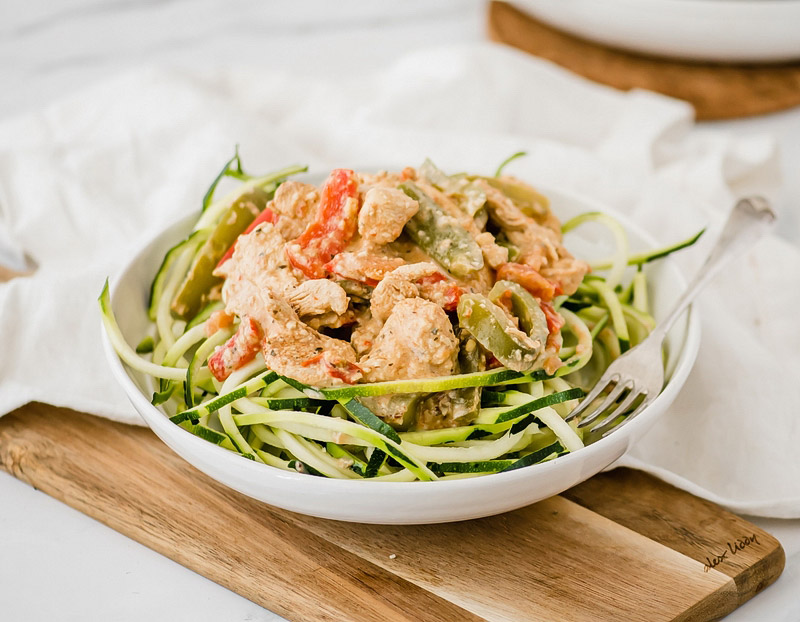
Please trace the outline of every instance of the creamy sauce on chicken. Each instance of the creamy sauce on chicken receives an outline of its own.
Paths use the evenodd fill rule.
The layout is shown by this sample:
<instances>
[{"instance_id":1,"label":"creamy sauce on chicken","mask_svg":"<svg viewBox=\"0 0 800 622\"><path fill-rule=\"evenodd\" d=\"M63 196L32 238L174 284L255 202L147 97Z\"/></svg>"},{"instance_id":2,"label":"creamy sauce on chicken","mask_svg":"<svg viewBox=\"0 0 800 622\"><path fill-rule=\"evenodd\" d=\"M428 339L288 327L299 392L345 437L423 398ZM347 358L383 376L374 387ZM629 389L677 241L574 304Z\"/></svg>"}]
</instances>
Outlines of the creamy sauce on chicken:
<instances>
[{"instance_id":1,"label":"creamy sauce on chicken","mask_svg":"<svg viewBox=\"0 0 800 622\"><path fill-rule=\"evenodd\" d=\"M275 217L238 238L233 254L214 273L223 279L222 296L227 313L240 319L239 330L218 358L228 374L237 363L232 353L242 350L242 344L260 350L268 368L307 385L321 387L355 383L438 377L462 373L459 362L460 341L455 335L460 323L455 311L462 294L487 295L500 272L528 287L537 284L532 292L543 305L549 305L554 291L573 293L588 269L586 264L573 258L562 244L558 222L546 206L534 200L523 206L483 179L458 178L444 185L408 167L399 173L358 174L340 168L321 188L294 181L282 183L267 206ZM454 424L465 412L465 395L444 392L433 401L424 395L388 396L367 401L377 414L396 426L440 427ZM557 368L560 334L548 337L548 355L537 362L551 369ZM407 181L434 203L424 211L429 221L421 220L420 203L405 190ZM477 351L483 363L492 360L492 352ZM518 341L534 339L515 327ZM406 234L412 220L414 239ZM448 236L441 236L442 227L448 228ZM461 252L472 252L461 262Z\"/></svg>"}]
</instances>

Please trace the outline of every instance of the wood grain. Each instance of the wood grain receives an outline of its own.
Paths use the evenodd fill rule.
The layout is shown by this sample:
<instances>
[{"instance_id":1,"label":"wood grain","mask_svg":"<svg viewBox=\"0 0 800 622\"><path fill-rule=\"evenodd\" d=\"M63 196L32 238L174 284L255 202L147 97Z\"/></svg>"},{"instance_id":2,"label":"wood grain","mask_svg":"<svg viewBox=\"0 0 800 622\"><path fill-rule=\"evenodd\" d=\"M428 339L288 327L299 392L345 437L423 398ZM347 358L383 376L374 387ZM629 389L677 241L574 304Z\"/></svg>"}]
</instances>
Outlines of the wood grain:
<instances>
[{"instance_id":1,"label":"wood grain","mask_svg":"<svg viewBox=\"0 0 800 622\"><path fill-rule=\"evenodd\" d=\"M291 620L420 622L556 620L571 621L610 621L711 620L723 616L779 576L784 553L775 539L746 521L640 473L622 469L596 477L564 495L500 516L446 525L384 526L348 524L301 516L262 504L215 483L176 456L147 429L132 427L42 404L31 404L0 419L0 466L19 478L226 587ZM735 559L706 572L704 554L744 534L756 535L759 541L737 554Z\"/></svg>"},{"instance_id":2,"label":"wood grain","mask_svg":"<svg viewBox=\"0 0 800 622\"><path fill-rule=\"evenodd\" d=\"M33 403L0 419L0 465L18 478L216 582L293 621L438 622L445 620L476 621L482 619L300 528L284 513L234 492L203 475L175 455L148 430L109 422L96 417Z\"/></svg>"},{"instance_id":3,"label":"wood grain","mask_svg":"<svg viewBox=\"0 0 800 622\"><path fill-rule=\"evenodd\" d=\"M800 105L800 64L760 65L729 65L681 61L649 57L615 49L570 35L544 24L504 2L492 1L489 6L488 32L491 39L508 44L550 61L594 81L624 90L639 88L655 91L690 102L695 108L697 118L703 120L736 118L773 112Z\"/></svg>"},{"instance_id":4,"label":"wood grain","mask_svg":"<svg viewBox=\"0 0 800 622\"><path fill-rule=\"evenodd\" d=\"M705 565L716 556L724 555L724 559L714 568L735 580L741 604L748 600L776 578L785 565L785 554L779 542L772 536L753 531L753 525L744 519L721 509L711 502L692 496L666 483L651 477L642 472L629 469L620 469L597 475L591 480L566 491L563 496L593 511L671 548ZM756 541L739 549L736 544L755 535Z\"/></svg>"},{"instance_id":5,"label":"wood grain","mask_svg":"<svg viewBox=\"0 0 800 622\"><path fill-rule=\"evenodd\" d=\"M340 546L432 592L490 620L516 621L524 618L525 612L545 609L551 619L573 622L590 622L596 620L631 620L644 621L678 620L699 601L706 601L711 610L728 612L736 608L736 584L719 572L703 573L703 565L559 496L501 516L446 525L370 527L368 536L363 525L334 524L300 517L296 520L324 539L335 539ZM652 585L683 585L682 590L652 590ZM650 593L646 600L630 596ZM389 561L387 550L398 556Z\"/></svg>"}]
</instances>

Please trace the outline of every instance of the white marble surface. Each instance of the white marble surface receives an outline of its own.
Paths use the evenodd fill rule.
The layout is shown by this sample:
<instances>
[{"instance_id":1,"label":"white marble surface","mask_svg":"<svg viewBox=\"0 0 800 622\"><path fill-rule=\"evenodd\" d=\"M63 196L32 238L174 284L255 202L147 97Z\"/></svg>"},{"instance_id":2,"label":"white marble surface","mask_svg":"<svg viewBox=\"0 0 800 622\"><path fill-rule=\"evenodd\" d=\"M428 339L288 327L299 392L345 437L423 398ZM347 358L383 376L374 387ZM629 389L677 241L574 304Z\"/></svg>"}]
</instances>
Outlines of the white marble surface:
<instances>
[{"instance_id":1,"label":"white marble surface","mask_svg":"<svg viewBox=\"0 0 800 622\"><path fill-rule=\"evenodd\" d=\"M484 5L466 0L410 1L399 3L306 1L230 2L175 0L35 0L24 3L0 3L0 118L40 107L62 95L145 62L194 67L258 61L314 75L350 67L353 72L379 67L406 52L434 44L475 41L484 38ZM35 622L96 619L125 621L144 620L276 620L280 618L1 472L0 477L0 620ZM712 124L740 134L768 131L780 142L785 183L779 208L782 212L781 235L800 245L800 108L755 119ZM777 583L726 619L735 622L755 620L787 622L800 620L800 521L753 520L779 538L787 553L787 568Z\"/></svg>"}]
</instances>

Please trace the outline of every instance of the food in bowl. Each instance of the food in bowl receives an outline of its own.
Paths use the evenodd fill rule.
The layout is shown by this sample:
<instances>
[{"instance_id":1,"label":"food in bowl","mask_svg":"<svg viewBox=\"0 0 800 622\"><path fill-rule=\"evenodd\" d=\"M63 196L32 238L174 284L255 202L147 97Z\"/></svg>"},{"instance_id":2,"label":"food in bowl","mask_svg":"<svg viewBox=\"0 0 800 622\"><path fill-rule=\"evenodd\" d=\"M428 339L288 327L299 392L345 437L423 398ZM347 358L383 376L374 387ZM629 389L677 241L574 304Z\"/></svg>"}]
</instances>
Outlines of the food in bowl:
<instances>
[{"instance_id":1,"label":"food in bowl","mask_svg":"<svg viewBox=\"0 0 800 622\"><path fill-rule=\"evenodd\" d=\"M544 196L520 180L505 175L445 174L430 162L397 172L366 173L336 168L320 187L288 178L304 169L295 167L254 179L244 173L236 155L212 184L193 232L167 253L152 283L149 309L152 331L134 350L124 339L115 320L107 285L99 299L109 339L125 364L155 379L152 403L188 431L248 458L277 468L333 478L396 481L452 479L513 470L576 451L591 441L575 423L563 420L592 381L609 363L652 330L645 273L638 270L624 283L628 265L639 266L692 243L698 236L672 247L629 256L624 229L608 215L592 211L561 224ZM590 220L609 226L617 247L611 258L590 264L571 255L561 236ZM243 181L232 194L214 203L216 185L226 175Z\"/></svg>"}]
</instances>

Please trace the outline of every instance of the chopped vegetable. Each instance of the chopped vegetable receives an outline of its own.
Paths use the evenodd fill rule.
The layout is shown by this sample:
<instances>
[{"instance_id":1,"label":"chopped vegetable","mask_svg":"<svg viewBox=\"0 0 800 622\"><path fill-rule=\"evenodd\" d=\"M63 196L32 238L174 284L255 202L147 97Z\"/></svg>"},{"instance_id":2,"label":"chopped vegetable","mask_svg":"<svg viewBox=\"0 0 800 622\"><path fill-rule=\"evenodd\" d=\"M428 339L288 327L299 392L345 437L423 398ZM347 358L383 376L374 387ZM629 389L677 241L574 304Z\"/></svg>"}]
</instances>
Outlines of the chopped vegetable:
<instances>
[{"instance_id":1,"label":"chopped vegetable","mask_svg":"<svg viewBox=\"0 0 800 622\"><path fill-rule=\"evenodd\" d=\"M152 336L147 336L136 346L135 351L138 354L145 354L153 352L155 344Z\"/></svg>"},{"instance_id":2,"label":"chopped vegetable","mask_svg":"<svg viewBox=\"0 0 800 622\"><path fill-rule=\"evenodd\" d=\"M503 301L507 300L510 305L510 310L519 321L520 327L526 334L540 340L545 340L549 332L547 318L542 306L527 290L517 283L510 281L499 280L489 293L489 299L493 302Z\"/></svg>"},{"instance_id":3,"label":"chopped vegetable","mask_svg":"<svg viewBox=\"0 0 800 622\"><path fill-rule=\"evenodd\" d=\"M431 160L426 159L419 170L419 174L456 201L460 208L471 217L478 217L483 210L486 202L486 195L483 189L463 175L449 176L435 166Z\"/></svg>"},{"instance_id":4,"label":"chopped vegetable","mask_svg":"<svg viewBox=\"0 0 800 622\"><path fill-rule=\"evenodd\" d=\"M469 232L414 183L406 180L397 186L409 196L419 202L419 210L405 226L405 231L424 251L455 276L465 276L484 267L483 256L480 248Z\"/></svg>"},{"instance_id":5,"label":"chopped vegetable","mask_svg":"<svg viewBox=\"0 0 800 622\"><path fill-rule=\"evenodd\" d=\"M461 297L458 307L458 316L460 326L474 336L477 341L506 367L513 370L523 372L533 370L545 346L543 341L530 336L517 328L505 311L495 304L488 298L479 294L468 294Z\"/></svg>"},{"instance_id":6,"label":"chopped vegetable","mask_svg":"<svg viewBox=\"0 0 800 622\"><path fill-rule=\"evenodd\" d=\"M501 280L506 280L513 281L520 284L533 295L542 300L547 302L551 301L555 297L563 293L559 285L547 279L531 266L517 263L505 263L498 268L497 273L497 278Z\"/></svg>"},{"instance_id":7,"label":"chopped vegetable","mask_svg":"<svg viewBox=\"0 0 800 622\"><path fill-rule=\"evenodd\" d=\"M322 189L317 217L295 241L286 246L286 253L293 266L298 269L310 279L323 278L325 274L324 266L338 253L342 251L357 229L357 221L359 205L358 198L358 187L353 170L337 169L332 172Z\"/></svg>"},{"instance_id":8,"label":"chopped vegetable","mask_svg":"<svg viewBox=\"0 0 800 622\"><path fill-rule=\"evenodd\" d=\"M460 297L464 292L462 288L454 282L449 280L443 273L437 271L437 273L417 279L416 283L419 287L421 295L428 300L433 300L440 304L445 311L455 311L457 307Z\"/></svg>"},{"instance_id":9,"label":"chopped vegetable","mask_svg":"<svg viewBox=\"0 0 800 622\"><path fill-rule=\"evenodd\" d=\"M501 176L503 170L508 164L517 159L528 155L526 151L520 151L513 154L504 160L498 167L494 175L496 178Z\"/></svg>"},{"instance_id":10,"label":"chopped vegetable","mask_svg":"<svg viewBox=\"0 0 800 622\"><path fill-rule=\"evenodd\" d=\"M228 160L210 185L203 198L202 205L202 210L204 213L211 203L217 187L223 178L231 174L232 172L232 165L236 162L236 168L233 170L240 174L243 173L242 167L237 145L233 156Z\"/></svg>"},{"instance_id":11,"label":"chopped vegetable","mask_svg":"<svg viewBox=\"0 0 800 622\"><path fill-rule=\"evenodd\" d=\"M254 359L259 350L263 334L257 323L251 318L244 318L235 334L208 359L208 369L217 380L221 382L228 378L232 372L240 368Z\"/></svg>"},{"instance_id":12,"label":"chopped vegetable","mask_svg":"<svg viewBox=\"0 0 800 622\"><path fill-rule=\"evenodd\" d=\"M247 192L234 201L224 213L211 234L196 255L190 268L171 303L171 310L176 316L185 320L191 319L207 301L212 288L221 284L222 280L212 274L223 255L263 209L271 196L260 188L256 187Z\"/></svg>"},{"instance_id":13,"label":"chopped vegetable","mask_svg":"<svg viewBox=\"0 0 800 622\"><path fill-rule=\"evenodd\" d=\"M550 205L548 198L526 184L515 179L507 177L484 177L485 181L490 185L499 190L513 201L525 215L535 219L543 219L549 217Z\"/></svg>"}]
</instances>

